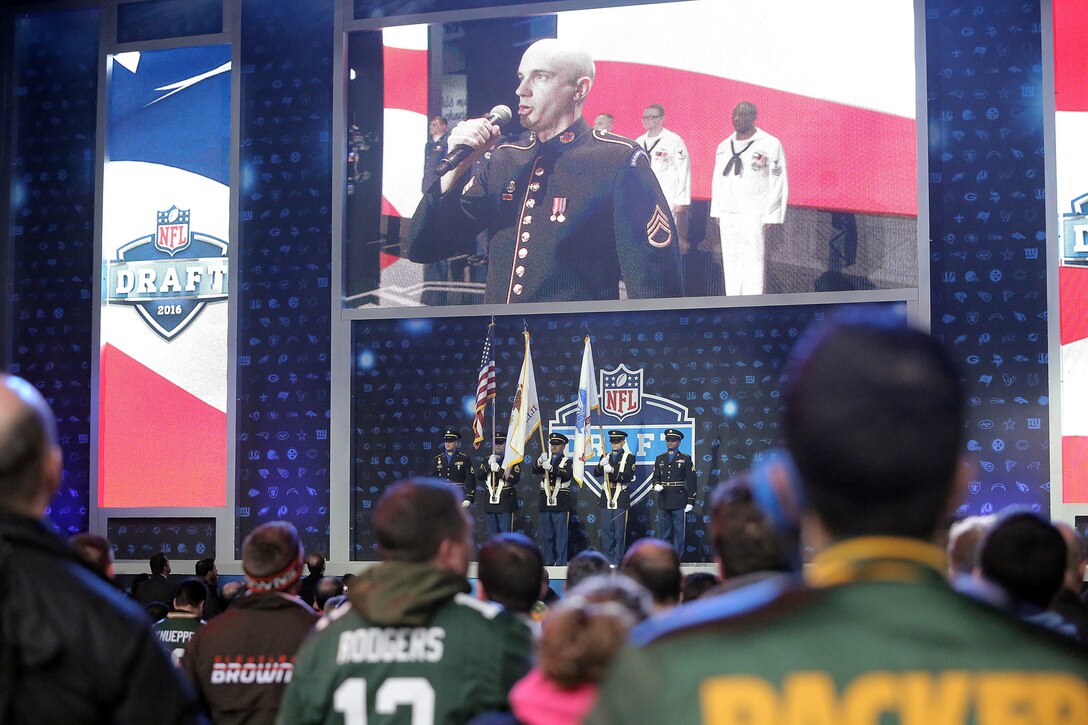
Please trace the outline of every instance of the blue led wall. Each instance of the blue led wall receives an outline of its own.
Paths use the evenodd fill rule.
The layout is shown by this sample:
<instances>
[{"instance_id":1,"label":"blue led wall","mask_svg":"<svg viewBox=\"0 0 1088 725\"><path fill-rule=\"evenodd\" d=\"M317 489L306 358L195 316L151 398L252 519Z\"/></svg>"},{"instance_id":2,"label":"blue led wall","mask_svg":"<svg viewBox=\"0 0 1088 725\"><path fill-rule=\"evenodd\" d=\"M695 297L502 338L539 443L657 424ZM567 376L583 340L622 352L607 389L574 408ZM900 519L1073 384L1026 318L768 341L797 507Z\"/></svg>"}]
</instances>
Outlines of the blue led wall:
<instances>
[{"instance_id":1,"label":"blue led wall","mask_svg":"<svg viewBox=\"0 0 1088 725\"><path fill-rule=\"evenodd\" d=\"M971 391L969 447L981 465L962 513L980 513L1016 502L1046 509L1050 477L1047 378L1046 242L1044 230L1041 36L1038 2L931 0L926 6L932 309L933 332L948 342L966 370ZM237 419L237 543L256 523L284 516L297 522L310 548L328 550L330 329L333 322L330 296L332 177L333 2L281 3L243 0L241 29L242 87ZM20 19L9 12L10 105L3 136L13 165L4 174L11 201L3 251L11 300L2 329L11 355L5 366L39 385L57 412L66 456L64 485L49 514L59 528L75 532L88 524L93 225L99 12L92 10L39 11ZM368 3L368 14L387 15L413 3Z\"/></svg>"}]
</instances>

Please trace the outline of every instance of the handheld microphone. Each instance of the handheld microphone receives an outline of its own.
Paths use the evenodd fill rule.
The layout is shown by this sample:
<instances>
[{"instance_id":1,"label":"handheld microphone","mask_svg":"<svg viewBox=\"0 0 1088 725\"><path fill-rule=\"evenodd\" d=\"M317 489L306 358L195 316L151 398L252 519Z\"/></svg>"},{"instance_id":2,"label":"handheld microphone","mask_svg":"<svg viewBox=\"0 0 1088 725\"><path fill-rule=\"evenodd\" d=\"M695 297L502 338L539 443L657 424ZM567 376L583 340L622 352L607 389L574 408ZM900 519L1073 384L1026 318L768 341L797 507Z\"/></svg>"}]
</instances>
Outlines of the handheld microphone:
<instances>
[{"instance_id":1,"label":"handheld microphone","mask_svg":"<svg viewBox=\"0 0 1088 725\"><path fill-rule=\"evenodd\" d=\"M435 170L436 175L441 176L453 169L475 150L466 145L457 145L436 165ZM501 126L510 121L512 117L512 110L505 105L495 105L487 116L487 120L493 125Z\"/></svg>"}]
</instances>

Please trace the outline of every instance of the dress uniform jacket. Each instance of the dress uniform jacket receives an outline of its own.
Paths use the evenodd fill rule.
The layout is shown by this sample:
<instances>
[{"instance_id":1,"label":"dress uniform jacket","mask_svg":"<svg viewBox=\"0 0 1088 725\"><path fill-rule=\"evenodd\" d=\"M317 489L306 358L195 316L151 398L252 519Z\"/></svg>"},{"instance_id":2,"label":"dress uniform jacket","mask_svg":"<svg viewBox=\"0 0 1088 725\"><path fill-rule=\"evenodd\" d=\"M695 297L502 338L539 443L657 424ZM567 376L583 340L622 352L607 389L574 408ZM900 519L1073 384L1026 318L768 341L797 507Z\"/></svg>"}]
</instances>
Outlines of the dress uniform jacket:
<instances>
[{"instance_id":1,"label":"dress uniform jacket","mask_svg":"<svg viewBox=\"0 0 1088 725\"><path fill-rule=\"evenodd\" d=\"M449 483L463 487L464 493L464 500L474 501L476 480L470 458L464 453L459 450L454 453L452 457L448 459L444 450L435 456L430 476L435 478L446 479Z\"/></svg>"},{"instance_id":2,"label":"dress uniform jacket","mask_svg":"<svg viewBox=\"0 0 1088 725\"><path fill-rule=\"evenodd\" d=\"M567 456L551 457L552 469L549 473L552 488L559 486L559 491L556 497L557 506L547 506L546 494L541 486L539 497L539 507L541 512L562 512L571 511L573 507L573 499L570 484L573 474L573 459ZM533 473L541 476L541 484L543 485L544 470L538 463L533 466Z\"/></svg>"},{"instance_id":3,"label":"dress uniform jacket","mask_svg":"<svg viewBox=\"0 0 1088 725\"><path fill-rule=\"evenodd\" d=\"M672 510L684 508L688 504L694 504L696 493L696 479L694 462L690 456L678 450L671 462L668 453L663 453L656 457L652 479L652 485L664 485L664 490L659 494L660 500L660 509L665 510Z\"/></svg>"},{"instance_id":4,"label":"dress uniform jacket","mask_svg":"<svg viewBox=\"0 0 1088 725\"><path fill-rule=\"evenodd\" d=\"M486 459L478 465L476 475L483 489L482 494L485 500L484 513L515 513L518 509L518 503L516 487L520 479L521 471L521 463L515 464L505 475L501 466L499 472L492 472ZM487 487L489 482L497 486L501 479L503 486L498 504L491 504L490 499L490 492Z\"/></svg>"},{"instance_id":5,"label":"dress uniform jacket","mask_svg":"<svg viewBox=\"0 0 1088 725\"><path fill-rule=\"evenodd\" d=\"M944 576L945 558L941 550L918 540L875 537L843 541L821 552L806 570L807 588L783 578L765 580L727 594L704 598L631 631L632 646L619 654L602 686L596 710L584 721L590 725L667 722L674 725L702 723L858 722L995 723L1025 721L1088 722L1088 656L1077 641L1016 620L996 609L952 591Z\"/></svg>"},{"instance_id":6,"label":"dress uniform jacket","mask_svg":"<svg viewBox=\"0 0 1088 725\"><path fill-rule=\"evenodd\" d=\"M413 219L408 255L415 262L433 262L461 254L475 254L475 236L486 229L489 237L488 270L485 303L538 302L619 299L619 281L624 280L628 298L677 297L683 294L678 240L671 212L644 150L628 138L593 130L581 117L566 131L541 144L532 133L497 145L464 184L440 196L438 183L426 193Z\"/></svg>"},{"instance_id":7,"label":"dress uniform jacket","mask_svg":"<svg viewBox=\"0 0 1088 725\"><path fill-rule=\"evenodd\" d=\"M619 509L627 509L630 505L630 496L629 485L634 480L635 474L636 457L632 454L625 451L610 452L609 460L615 471L607 477L612 485L618 485L622 486L617 502ZM600 505L603 509L607 507L607 501L605 495L604 467L602 461L597 464L593 471L594 475L600 479L601 484Z\"/></svg>"}]
</instances>

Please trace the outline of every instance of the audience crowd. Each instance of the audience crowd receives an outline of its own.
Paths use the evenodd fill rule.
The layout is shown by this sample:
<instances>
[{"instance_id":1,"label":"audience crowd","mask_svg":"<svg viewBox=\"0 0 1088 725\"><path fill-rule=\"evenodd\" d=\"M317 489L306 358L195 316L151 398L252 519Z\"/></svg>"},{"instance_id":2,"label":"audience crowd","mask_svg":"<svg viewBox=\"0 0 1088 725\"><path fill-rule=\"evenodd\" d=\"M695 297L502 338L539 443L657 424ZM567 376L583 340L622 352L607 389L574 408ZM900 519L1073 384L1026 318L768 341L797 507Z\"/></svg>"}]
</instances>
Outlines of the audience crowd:
<instances>
[{"instance_id":1,"label":"audience crowd","mask_svg":"<svg viewBox=\"0 0 1088 725\"><path fill-rule=\"evenodd\" d=\"M459 497L444 482L419 478L390 485L372 513L380 562L343 578L329 575L323 554L304 551L295 526L281 520L259 526L242 542L243 581L220 582L214 559L198 561L192 576L177 582L166 554L155 554L126 592L116 581L110 541L88 533L61 540L45 522L46 507L60 483L61 459L52 412L35 387L15 376L0 376L0 723L473 723L477 725L552 725L640 723L914 722L1088 722L1088 609L1084 583L1088 552L1080 531L1021 508L950 522L971 470L962 453L965 397L961 375L936 341L882 314L869 313L832 318L805 333L792 351L783 394L785 447L709 493L707 516L716 569L683 573L673 545L653 537L635 541L615 568L601 551L585 550L570 560L560 597L535 543L519 533L500 533L476 549ZM470 561L477 561L475 589L468 578Z\"/></svg>"}]
</instances>

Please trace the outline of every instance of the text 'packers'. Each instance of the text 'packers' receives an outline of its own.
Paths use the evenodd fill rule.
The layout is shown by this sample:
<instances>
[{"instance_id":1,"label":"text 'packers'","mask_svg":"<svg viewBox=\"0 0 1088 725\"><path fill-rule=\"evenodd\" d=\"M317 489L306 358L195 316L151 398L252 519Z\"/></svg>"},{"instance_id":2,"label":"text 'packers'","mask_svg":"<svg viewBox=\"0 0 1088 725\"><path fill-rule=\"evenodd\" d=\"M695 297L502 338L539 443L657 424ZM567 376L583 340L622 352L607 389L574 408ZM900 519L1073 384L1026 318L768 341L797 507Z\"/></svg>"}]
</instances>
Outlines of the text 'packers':
<instances>
[{"instance_id":1,"label":"text 'packers'","mask_svg":"<svg viewBox=\"0 0 1088 725\"><path fill-rule=\"evenodd\" d=\"M822 672L804 672L787 675L780 689L766 679L750 676L727 676L705 680L700 688L703 724L710 725L801 723L808 725L856 725L885 722L882 718L890 715L904 725L949 725L976 721L980 725L1011 725L1015 723L1038 723L1059 724L1088 723L1088 687L1083 680L1065 673L1004 671L975 673L962 671L893 673L877 671L858 676L839 693L830 675Z\"/></svg>"}]
</instances>

